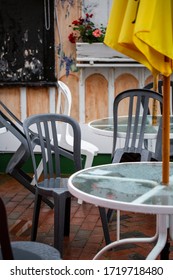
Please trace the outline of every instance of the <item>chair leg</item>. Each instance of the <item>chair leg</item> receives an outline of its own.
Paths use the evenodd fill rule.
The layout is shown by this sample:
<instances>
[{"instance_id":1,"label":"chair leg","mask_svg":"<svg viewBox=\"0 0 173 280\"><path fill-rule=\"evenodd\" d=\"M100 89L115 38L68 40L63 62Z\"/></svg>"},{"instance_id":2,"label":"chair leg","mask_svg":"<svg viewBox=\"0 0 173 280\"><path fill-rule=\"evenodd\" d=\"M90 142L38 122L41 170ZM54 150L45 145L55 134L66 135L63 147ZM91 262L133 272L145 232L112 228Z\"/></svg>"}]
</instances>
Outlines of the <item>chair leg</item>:
<instances>
[{"instance_id":1,"label":"chair leg","mask_svg":"<svg viewBox=\"0 0 173 280\"><path fill-rule=\"evenodd\" d=\"M37 236L38 224L40 211L42 199L42 196L36 192L35 196L34 209L32 224L31 237L31 241L35 241Z\"/></svg>"},{"instance_id":2,"label":"chair leg","mask_svg":"<svg viewBox=\"0 0 173 280\"><path fill-rule=\"evenodd\" d=\"M88 168L92 166L93 165L94 155L95 154L86 151L85 153L86 157L84 168ZM78 203L81 204L84 202L80 199L78 199Z\"/></svg>"},{"instance_id":3,"label":"chair leg","mask_svg":"<svg viewBox=\"0 0 173 280\"><path fill-rule=\"evenodd\" d=\"M107 216L107 218L108 222L109 222L113 214L113 210L112 209L108 209Z\"/></svg>"},{"instance_id":4,"label":"chair leg","mask_svg":"<svg viewBox=\"0 0 173 280\"><path fill-rule=\"evenodd\" d=\"M69 209L67 212L66 205L66 199L68 202L67 204L69 204L69 200L68 201L69 195L68 191L60 195L56 193L54 195L54 247L59 250L62 258L63 252L63 246L65 227L65 217L68 215L69 218ZM67 208L69 208L68 206Z\"/></svg>"},{"instance_id":5,"label":"chair leg","mask_svg":"<svg viewBox=\"0 0 173 280\"><path fill-rule=\"evenodd\" d=\"M0 197L0 212L1 216L0 227L0 251L2 255L2 259L7 260L13 260L13 254L11 246L9 233L8 226L7 215L5 206L2 199Z\"/></svg>"},{"instance_id":6,"label":"chair leg","mask_svg":"<svg viewBox=\"0 0 173 280\"><path fill-rule=\"evenodd\" d=\"M71 196L69 197L67 197L66 202L65 210L65 214L64 229L64 236L69 236L70 232L70 222L71 206Z\"/></svg>"},{"instance_id":7,"label":"chair leg","mask_svg":"<svg viewBox=\"0 0 173 280\"><path fill-rule=\"evenodd\" d=\"M99 210L102 224L104 235L105 241L107 246L109 243L111 243L109 231L108 224L108 220L107 216L106 209L102 207L99 207Z\"/></svg>"}]
</instances>

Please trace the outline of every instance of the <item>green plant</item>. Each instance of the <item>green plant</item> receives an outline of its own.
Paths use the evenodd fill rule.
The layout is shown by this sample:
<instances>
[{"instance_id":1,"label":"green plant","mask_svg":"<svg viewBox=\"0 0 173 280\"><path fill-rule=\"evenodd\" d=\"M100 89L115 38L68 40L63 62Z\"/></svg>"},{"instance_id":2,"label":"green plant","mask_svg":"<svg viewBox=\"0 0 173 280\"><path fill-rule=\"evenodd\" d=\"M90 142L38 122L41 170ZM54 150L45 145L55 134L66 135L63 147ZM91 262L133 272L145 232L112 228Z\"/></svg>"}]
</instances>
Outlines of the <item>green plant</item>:
<instances>
[{"instance_id":1,"label":"green plant","mask_svg":"<svg viewBox=\"0 0 173 280\"><path fill-rule=\"evenodd\" d=\"M93 16L93 14L90 14L86 13L84 18L80 17L78 20L74 20L70 26L73 30L73 32L69 34L68 38L71 43L76 43L76 41L86 42L90 43L99 42L103 42L106 30L106 29L101 23L101 26L100 27L96 27L94 22L92 21L91 20Z\"/></svg>"}]
</instances>

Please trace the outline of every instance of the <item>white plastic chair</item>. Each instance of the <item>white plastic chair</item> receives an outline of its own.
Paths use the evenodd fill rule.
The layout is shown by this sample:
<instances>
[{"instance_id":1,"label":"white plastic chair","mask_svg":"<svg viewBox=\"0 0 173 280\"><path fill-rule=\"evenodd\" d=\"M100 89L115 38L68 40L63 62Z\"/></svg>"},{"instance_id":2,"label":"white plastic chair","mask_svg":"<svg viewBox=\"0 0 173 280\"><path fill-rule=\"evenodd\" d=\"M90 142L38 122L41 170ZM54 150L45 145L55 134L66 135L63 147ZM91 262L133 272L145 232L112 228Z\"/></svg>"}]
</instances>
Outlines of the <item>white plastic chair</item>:
<instances>
[{"instance_id":1,"label":"white plastic chair","mask_svg":"<svg viewBox=\"0 0 173 280\"><path fill-rule=\"evenodd\" d=\"M64 114L70 116L71 110L72 101L72 97L71 92L68 86L61 81L58 81L59 89L58 99L56 113L60 114ZM98 154L99 150L95 145L84 140L81 140L81 154L86 156L86 159L84 168L86 168L91 167L93 163L94 157ZM70 135L69 126L67 125L63 126L62 127L62 128L59 145L63 148L71 151L72 149L73 141L73 137Z\"/></svg>"},{"instance_id":2,"label":"white plastic chair","mask_svg":"<svg viewBox=\"0 0 173 280\"><path fill-rule=\"evenodd\" d=\"M70 116L72 103L72 96L71 92L69 88L66 84L61 81L58 81L59 88L58 95L58 100L57 104L56 113L60 114L64 114ZM81 154L86 156L86 158L84 168L86 168L91 167L93 163L94 157L98 154L99 150L95 145L84 140L81 140ZM63 148L68 150L71 151L73 146L73 137L70 133L68 123L67 125L62 124L60 137L59 138L59 145ZM78 199L78 203L82 204L82 201Z\"/></svg>"}]
</instances>

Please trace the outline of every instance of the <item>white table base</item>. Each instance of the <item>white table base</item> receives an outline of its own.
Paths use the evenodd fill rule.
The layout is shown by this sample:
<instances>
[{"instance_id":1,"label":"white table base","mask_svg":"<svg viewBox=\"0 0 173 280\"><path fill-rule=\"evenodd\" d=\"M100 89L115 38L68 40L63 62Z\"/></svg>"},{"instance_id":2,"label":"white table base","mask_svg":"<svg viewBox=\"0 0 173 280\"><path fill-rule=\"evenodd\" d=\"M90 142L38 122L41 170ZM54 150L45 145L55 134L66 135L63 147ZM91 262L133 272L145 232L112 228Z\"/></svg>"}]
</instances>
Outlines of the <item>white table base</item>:
<instances>
[{"instance_id":1,"label":"white table base","mask_svg":"<svg viewBox=\"0 0 173 280\"><path fill-rule=\"evenodd\" d=\"M151 237L145 238L127 238L120 240L115 241L107 245L98 252L93 259L94 260L98 260L105 252L118 246L130 243L149 243L153 242L157 240L157 242L153 249L152 250L148 255L146 258L146 260L152 260L156 259L163 249L167 241L168 233L168 227L169 229L168 223L169 219L169 215L163 215L159 214L158 216L157 214L157 227L155 235Z\"/></svg>"}]
</instances>

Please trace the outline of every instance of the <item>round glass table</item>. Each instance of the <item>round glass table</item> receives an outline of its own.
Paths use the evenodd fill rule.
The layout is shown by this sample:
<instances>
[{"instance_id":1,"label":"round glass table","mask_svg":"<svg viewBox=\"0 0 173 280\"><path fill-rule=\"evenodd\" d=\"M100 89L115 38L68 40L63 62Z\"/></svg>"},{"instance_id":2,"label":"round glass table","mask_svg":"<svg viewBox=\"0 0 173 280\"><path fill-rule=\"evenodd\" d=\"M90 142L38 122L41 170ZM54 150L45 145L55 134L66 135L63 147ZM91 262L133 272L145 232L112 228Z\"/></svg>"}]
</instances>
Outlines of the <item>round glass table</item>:
<instances>
[{"instance_id":1,"label":"round glass table","mask_svg":"<svg viewBox=\"0 0 173 280\"><path fill-rule=\"evenodd\" d=\"M89 128L95 133L104 136L113 137L113 118L111 117L107 117L109 118L104 118L96 120L94 120L88 123ZM152 122L152 117L153 116L149 115L147 117L147 123L146 127L145 136L144 134L145 139L155 139L157 135L158 127L158 125L153 125ZM128 117L126 116L119 116L118 121L118 128L117 137L121 138L125 138L125 134L127 130L127 123ZM172 136L173 138L173 116L171 116L170 119L170 137ZM156 122L159 123L160 121L160 116L157 116L157 118Z\"/></svg>"},{"instance_id":2,"label":"round glass table","mask_svg":"<svg viewBox=\"0 0 173 280\"><path fill-rule=\"evenodd\" d=\"M153 237L141 238L128 238L115 241L106 246L96 255L94 259L98 259L105 251L119 245L128 243L141 242L150 242L157 241L154 247L147 257L147 259L156 259L166 244L169 231L169 237L173 240L173 169L173 163L170 163L170 182L168 186L161 183L162 177L162 162L136 162L134 163L120 163L103 165L81 170L81 171L75 173L70 177L68 182L69 190L74 196L84 201L103 207L117 210L121 210L140 213L153 214L157 214L157 222L156 233Z\"/></svg>"}]
</instances>

